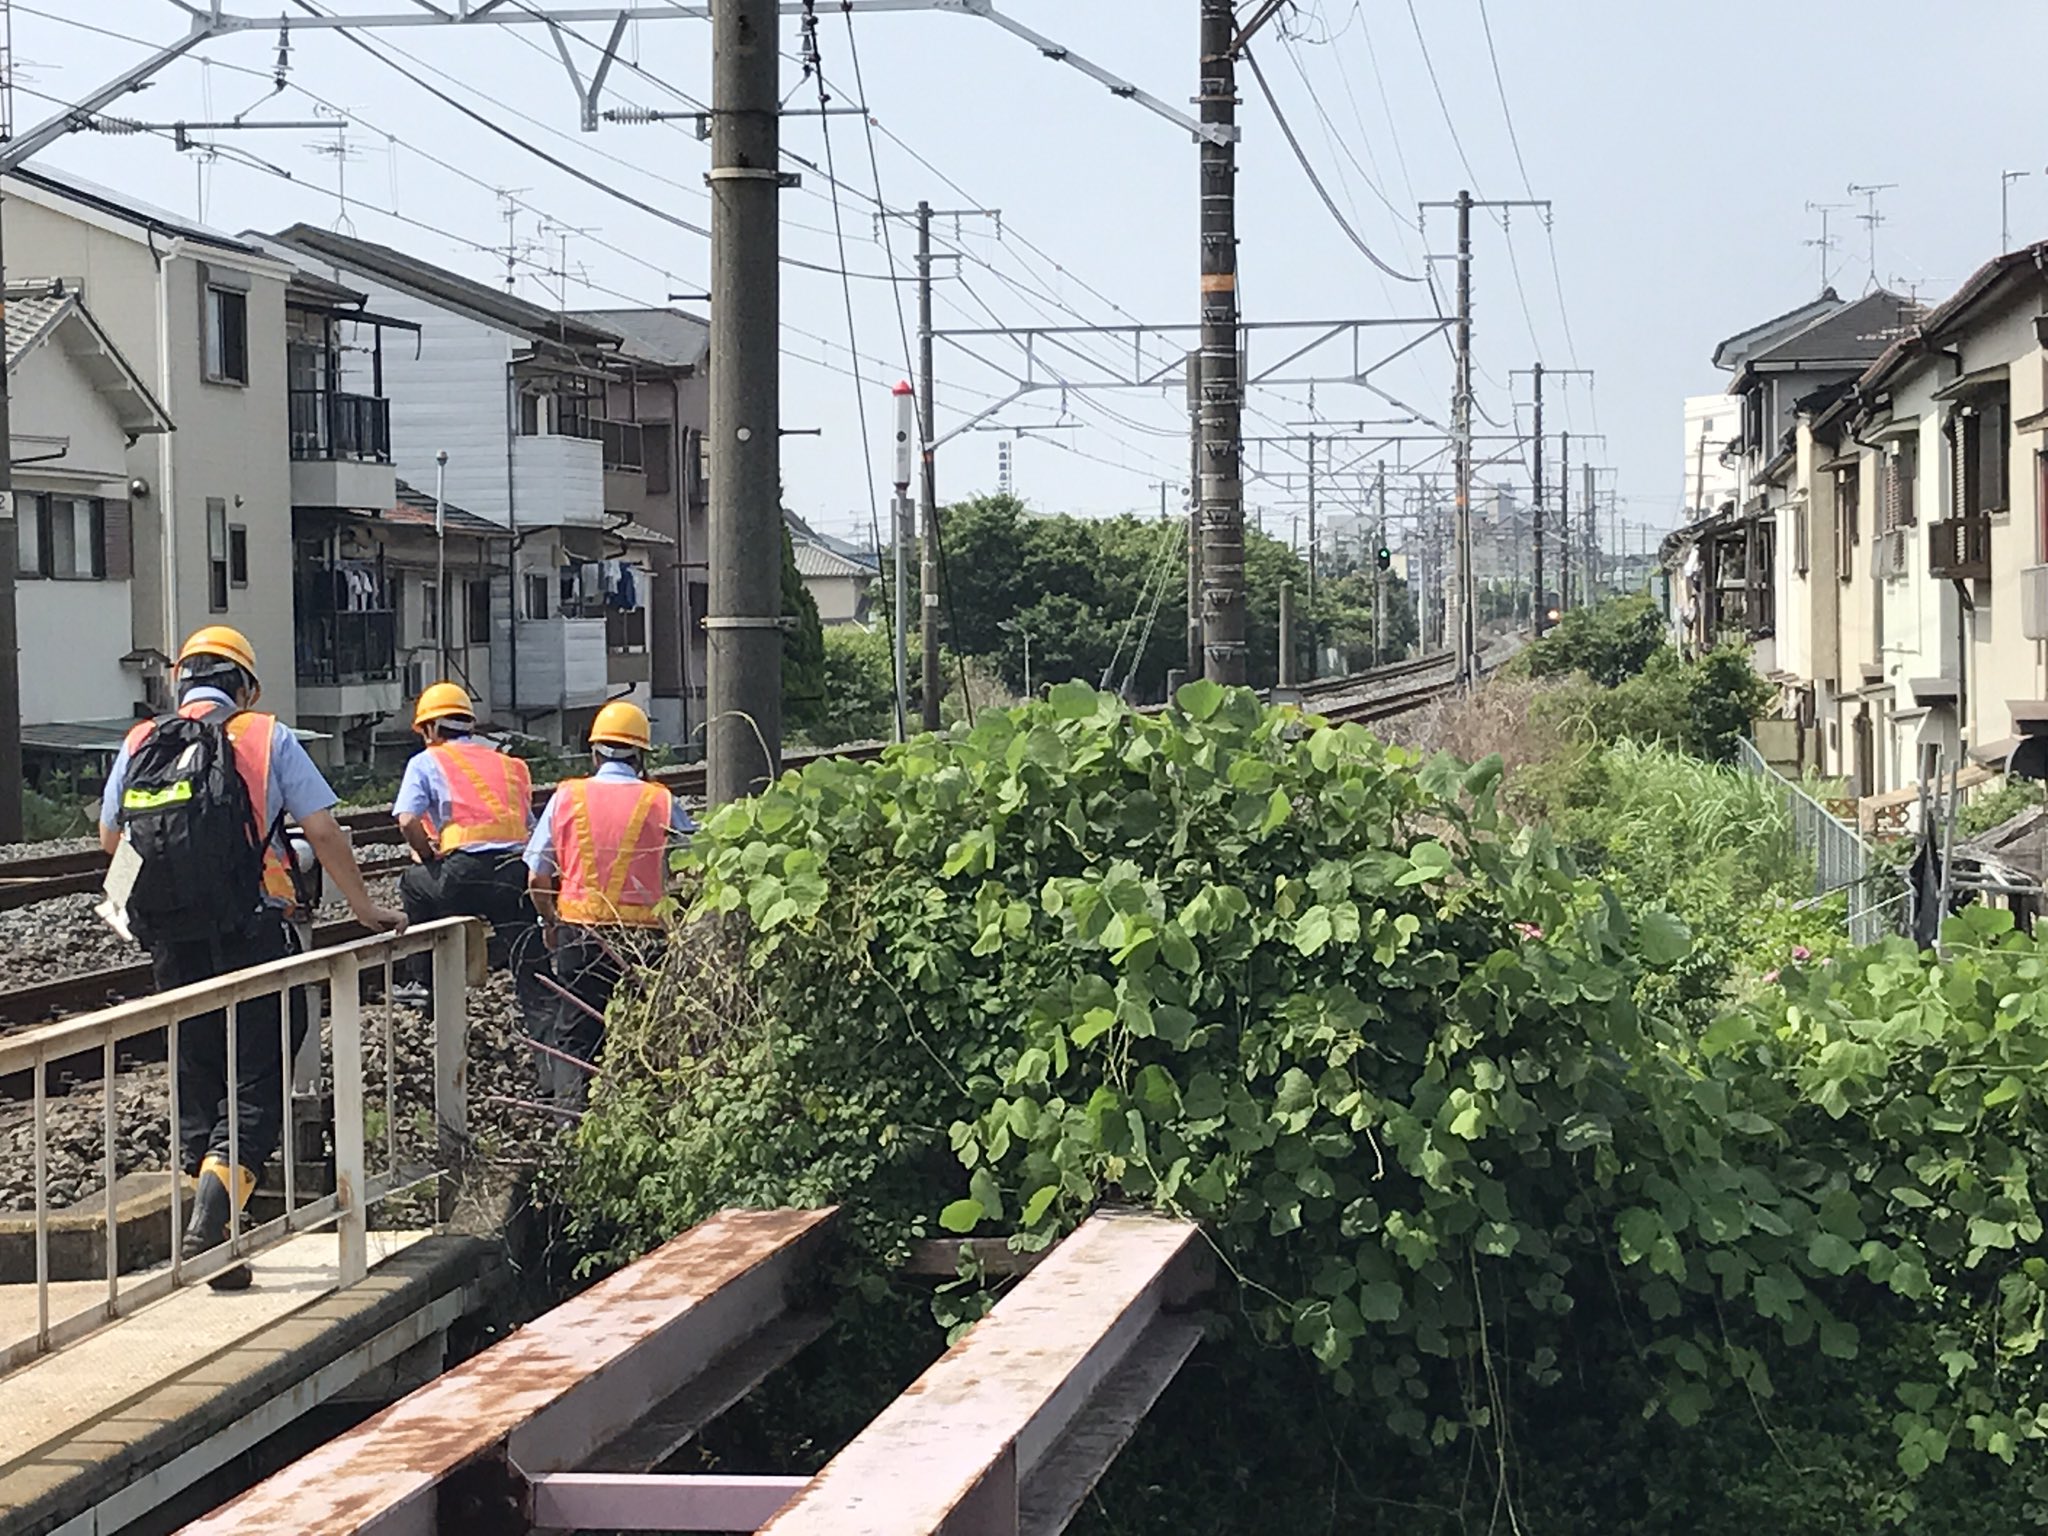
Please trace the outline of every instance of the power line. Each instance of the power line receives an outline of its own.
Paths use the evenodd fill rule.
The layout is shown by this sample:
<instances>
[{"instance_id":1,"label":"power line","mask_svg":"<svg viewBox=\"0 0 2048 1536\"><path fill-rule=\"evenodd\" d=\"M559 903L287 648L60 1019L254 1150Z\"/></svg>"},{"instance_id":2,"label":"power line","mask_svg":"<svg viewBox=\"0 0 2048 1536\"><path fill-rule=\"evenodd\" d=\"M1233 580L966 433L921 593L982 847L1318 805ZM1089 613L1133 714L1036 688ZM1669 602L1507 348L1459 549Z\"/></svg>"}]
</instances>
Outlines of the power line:
<instances>
[{"instance_id":1,"label":"power line","mask_svg":"<svg viewBox=\"0 0 2048 1536\"><path fill-rule=\"evenodd\" d=\"M1407 9L1426 70L1455 149L1475 192L1481 192L1479 180L1466 153L1450 110L1416 10L1415 0L1406 0Z\"/></svg>"},{"instance_id":2,"label":"power line","mask_svg":"<svg viewBox=\"0 0 2048 1536\"><path fill-rule=\"evenodd\" d=\"M1394 268L1376 254L1343 215L1307 156L1266 80L1254 54L1247 48L1244 56L1286 140L1331 216L1355 246L1384 274L1399 281L1415 283L1423 280Z\"/></svg>"}]
</instances>

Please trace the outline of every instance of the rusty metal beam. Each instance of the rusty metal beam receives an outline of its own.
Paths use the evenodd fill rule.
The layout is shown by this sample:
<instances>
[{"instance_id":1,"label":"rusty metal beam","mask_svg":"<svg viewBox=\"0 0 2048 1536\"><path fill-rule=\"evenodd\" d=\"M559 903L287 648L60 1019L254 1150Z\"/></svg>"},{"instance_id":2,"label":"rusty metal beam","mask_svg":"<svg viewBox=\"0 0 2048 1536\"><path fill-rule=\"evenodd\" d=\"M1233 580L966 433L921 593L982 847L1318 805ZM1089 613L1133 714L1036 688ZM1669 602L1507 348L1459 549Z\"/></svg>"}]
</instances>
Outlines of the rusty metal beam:
<instances>
[{"instance_id":1,"label":"rusty metal beam","mask_svg":"<svg viewBox=\"0 0 2048 1536\"><path fill-rule=\"evenodd\" d=\"M1207 1250L1194 1224L1134 1212L1096 1215L1044 1259L1015 1289L819 1473L794 1502L760 1529L776 1536L1017 1536L1029 1511L1035 1531L1059 1530L1116 1448L1193 1346L1197 1328L1177 1311L1204 1286Z\"/></svg>"},{"instance_id":2,"label":"rusty metal beam","mask_svg":"<svg viewBox=\"0 0 2048 1536\"><path fill-rule=\"evenodd\" d=\"M529 1485L529 1517L535 1529L560 1531L611 1530L641 1532L751 1532L757 1530L807 1484L803 1477L708 1475L667 1476L618 1473L556 1473L532 1478Z\"/></svg>"},{"instance_id":3,"label":"rusty metal beam","mask_svg":"<svg viewBox=\"0 0 2048 1536\"><path fill-rule=\"evenodd\" d=\"M520 1529L528 1478L573 1469L743 1342L785 1315L793 1292L820 1255L833 1211L723 1212L575 1298L189 1527L194 1536L294 1536L315 1527L328 1536Z\"/></svg>"}]
</instances>

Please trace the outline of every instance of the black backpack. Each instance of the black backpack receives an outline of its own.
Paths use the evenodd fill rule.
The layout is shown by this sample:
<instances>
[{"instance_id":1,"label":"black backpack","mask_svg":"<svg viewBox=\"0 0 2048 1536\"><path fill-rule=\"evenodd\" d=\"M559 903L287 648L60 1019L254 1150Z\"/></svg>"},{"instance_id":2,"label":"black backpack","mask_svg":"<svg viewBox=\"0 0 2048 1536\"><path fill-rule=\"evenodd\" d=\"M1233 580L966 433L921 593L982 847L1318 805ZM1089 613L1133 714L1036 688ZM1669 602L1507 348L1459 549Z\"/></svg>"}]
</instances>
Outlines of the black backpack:
<instances>
[{"instance_id":1,"label":"black backpack","mask_svg":"<svg viewBox=\"0 0 2048 1536\"><path fill-rule=\"evenodd\" d=\"M131 754L123 784L120 814L122 829L142 862L126 903L130 929L142 943L207 940L246 931L263 902L262 865L266 839L223 723L176 716L160 721Z\"/></svg>"}]
</instances>

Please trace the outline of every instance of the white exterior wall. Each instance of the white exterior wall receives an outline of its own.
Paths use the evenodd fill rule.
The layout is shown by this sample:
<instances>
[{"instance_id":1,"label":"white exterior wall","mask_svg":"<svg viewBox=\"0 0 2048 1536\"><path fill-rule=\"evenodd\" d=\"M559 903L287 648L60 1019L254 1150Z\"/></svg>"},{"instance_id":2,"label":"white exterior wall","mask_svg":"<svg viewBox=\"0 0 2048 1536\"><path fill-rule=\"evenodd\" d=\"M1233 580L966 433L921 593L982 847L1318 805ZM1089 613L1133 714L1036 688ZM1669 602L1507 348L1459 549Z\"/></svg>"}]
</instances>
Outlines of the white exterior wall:
<instances>
[{"instance_id":1,"label":"white exterior wall","mask_svg":"<svg viewBox=\"0 0 2048 1536\"><path fill-rule=\"evenodd\" d=\"M1738 472L1720 463L1720 449L1740 434L1741 400L1724 392L1686 398L1684 405L1683 505L1692 509L1694 517L1716 509L1724 502L1735 498L1738 491Z\"/></svg>"},{"instance_id":2,"label":"white exterior wall","mask_svg":"<svg viewBox=\"0 0 2048 1536\"><path fill-rule=\"evenodd\" d=\"M2045 444L2039 428L2012 434L2007 444L2010 494L2008 508L1991 516L1991 583L1977 583L1968 654L1968 735L1973 748L2013 735L2011 704L2048 699L2048 661L2042 643L2025 639L2021 625L2020 571L2043 561L2039 529L2039 451ZM2017 423L2048 408L2048 361L2036 337L2034 319L2043 301L2036 295L2012 303L1967 337L1962 348L1966 368L1974 369L2008 363L2010 419Z\"/></svg>"},{"instance_id":3,"label":"white exterior wall","mask_svg":"<svg viewBox=\"0 0 2048 1536\"><path fill-rule=\"evenodd\" d=\"M290 720L296 705L291 580L290 490L284 332L284 269L266 258L158 235L153 249L133 226L21 183L7 182L7 253L11 274L59 276L76 283L95 318L176 424L173 434L143 437L126 455L125 474L147 480L151 494L132 503L135 576L125 649L148 648L174 655L185 633L208 622L227 622L245 630L263 664L265 707ZM245 387L209 383L202 378L201 262L239 274L247 280L249 381ZM230 521L249 528L250 585L231 591L226 613L209 611L206 498L226 500Z\"/></svg>"},{"instance_id":4,"label":"white exterior wall","mask_svg":"<svg viewBox=\"0 0 2048 1536\"><path fill-rule=\"evenodd\" d=\"M421 325L420 335L390 330L384 337L383 384L390 405L392 456L397 476L430 495L436 485L436 452L447 451L446 494L449 503L503 526L510 526L513 510L508 442L509 414L508 379L516 341L512 334L385 285L371 276L301 256L300 264L369 296L370 311ZM343 381L346 388L370 392L370 358L351 352Z\"/></svg>"},{"instance_id":5,"label":"white exterior wall","mask_svg":"<svg viewBox=\"0 0 2048 1536\"><path fill-rule=\"evenodd\" d=\"M129 650L133 585L129 580L63 581L22 578L17 588L18 628L23 665L20 669L21 719L30 725L129 716L144 694L139 674L123 670L119 659ZM128 503L126 435L109 403L74 368L58 345L46 344L27 354L10 373L15 457L51 451L24 439L69 438L61 458L22 466L16 473L16 493L27 516L28 498L45 491Z\"/></svg>"}]
</instances>

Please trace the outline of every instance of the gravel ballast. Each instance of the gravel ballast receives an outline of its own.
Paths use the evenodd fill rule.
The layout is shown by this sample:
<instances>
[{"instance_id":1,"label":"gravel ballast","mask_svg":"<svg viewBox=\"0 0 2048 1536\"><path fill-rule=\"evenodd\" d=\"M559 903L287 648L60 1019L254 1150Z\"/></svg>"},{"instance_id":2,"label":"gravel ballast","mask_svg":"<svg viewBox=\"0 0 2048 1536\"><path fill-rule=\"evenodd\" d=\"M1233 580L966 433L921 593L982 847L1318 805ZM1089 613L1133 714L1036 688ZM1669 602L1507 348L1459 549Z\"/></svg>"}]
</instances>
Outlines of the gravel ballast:
<instances>
[{"instance_id":1,"label":"gravel ballast","mask_svg":"<svg viewBox=\"0 0 2048 1536\"><path fill-rule=\"evenodd\" d=\"M561 1130L562 1118L515 1102L534 1098L531 1053L520 1043L511 978L493 971L484 985L469 992L469 1120L472 1159L494 1164L531 1164ZM373 1175L385 1166L387 1122L395 1131L400 1166L417 1165L435 1156L432 1025L420 1009L395 1006L393 1048L395 1115L387 1119L381 1001L366 1000L363 1011L366 1160ZM47 1107L50 1208L54 1210L87 1199L103 1188L103 1085L92 1081L51 1093ZM116 1175L169 1167L168 1071L157 1063L130 1065L116 1079ZM29 1104L0 1102L0 1212L34 1210L34 1142ZM424 1209L431 1191L372 1212L373 1224L390 1226L433 1219Z\"/></svg>"}]
</instances>

